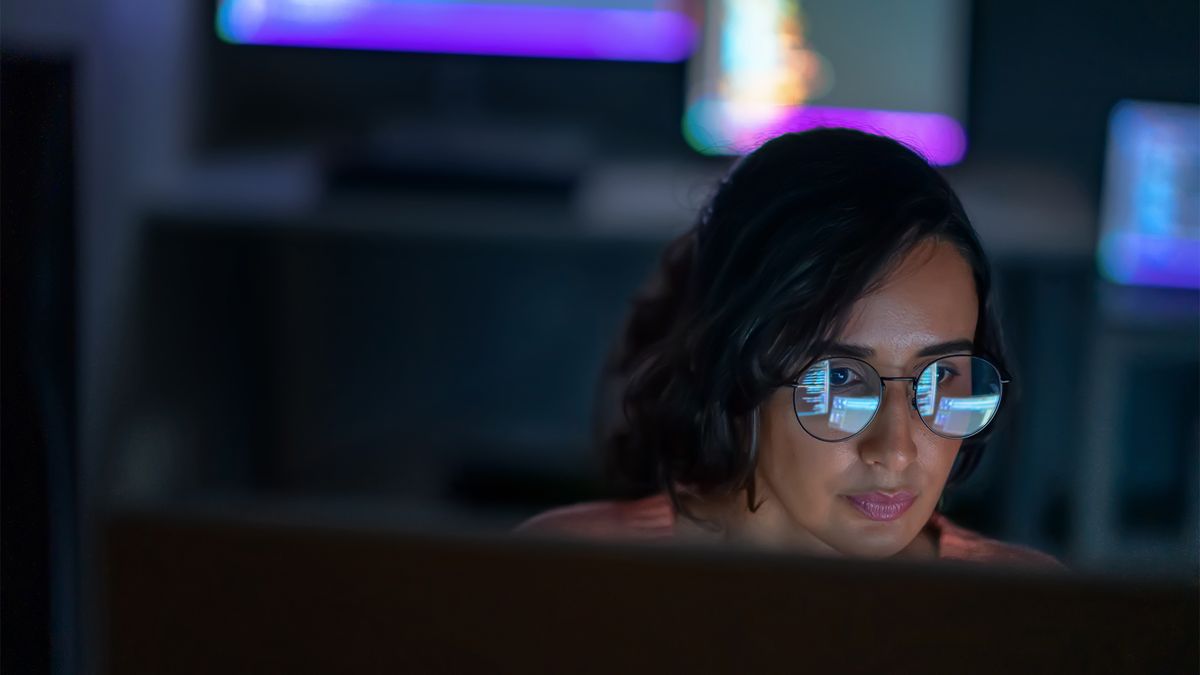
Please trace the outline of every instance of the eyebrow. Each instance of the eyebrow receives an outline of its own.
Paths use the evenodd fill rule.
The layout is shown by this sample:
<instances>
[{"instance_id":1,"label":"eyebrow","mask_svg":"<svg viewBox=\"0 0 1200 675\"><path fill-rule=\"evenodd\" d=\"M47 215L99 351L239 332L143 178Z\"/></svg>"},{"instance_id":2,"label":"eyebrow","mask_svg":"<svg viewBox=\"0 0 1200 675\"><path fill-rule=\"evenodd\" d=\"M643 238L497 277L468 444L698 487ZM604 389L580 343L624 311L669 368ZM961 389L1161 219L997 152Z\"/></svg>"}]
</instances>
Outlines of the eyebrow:
<instances>
[{"instance_id":1,"label":"eyebrow","mask_svg":"<svg viewBox=\"0 0 1200 675\"><path fill-rule=\"evenodd\" d=\"M974 349L974 341L967 339L957 339L923 347L916 355L917 358L936 356L954 353L971 353ZM866 359L875 355L875 351L871 348L866 346L837 342L833 342L826 345L824 352Z\"/></svg>"}]
</instances>

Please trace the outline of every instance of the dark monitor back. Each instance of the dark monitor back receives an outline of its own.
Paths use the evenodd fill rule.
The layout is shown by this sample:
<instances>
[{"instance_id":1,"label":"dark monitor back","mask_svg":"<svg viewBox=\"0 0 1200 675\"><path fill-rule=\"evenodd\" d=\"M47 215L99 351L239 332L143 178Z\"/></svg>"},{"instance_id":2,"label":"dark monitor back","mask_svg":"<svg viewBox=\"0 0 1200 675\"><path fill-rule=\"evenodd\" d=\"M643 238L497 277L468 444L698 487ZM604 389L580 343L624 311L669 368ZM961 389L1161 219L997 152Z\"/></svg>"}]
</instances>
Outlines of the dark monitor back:
<instances>
[{"instance_id":1,"label":"dark monitor back","mask_svg":"<svg viewBox=\"0 0 1200 675\"><path fill-rule=\"evenodd\" d=\"M107 671L115 673L312 672L513 673L949 672L1002 673L1190 672L1197 666L1198 608L1196 582L1108 581L1056 573L1028 576L992 569L807 559L715 549L613 548L503 537L455 538L371 530L336 530L217 516L134 513L113 518L106 529Z\"/></svg>"}]
</instances>

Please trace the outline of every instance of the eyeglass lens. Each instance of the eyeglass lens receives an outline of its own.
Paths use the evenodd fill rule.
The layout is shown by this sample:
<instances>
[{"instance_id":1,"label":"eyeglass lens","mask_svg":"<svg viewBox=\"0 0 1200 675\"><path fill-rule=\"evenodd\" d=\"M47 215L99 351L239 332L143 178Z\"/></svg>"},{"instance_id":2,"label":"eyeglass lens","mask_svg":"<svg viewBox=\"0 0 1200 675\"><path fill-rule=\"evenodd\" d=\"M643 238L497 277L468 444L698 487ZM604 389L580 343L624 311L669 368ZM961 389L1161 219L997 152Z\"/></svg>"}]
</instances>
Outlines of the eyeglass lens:
<instances>
[{"instance_id":1,"label":"eyeglass lens","mask_svg":"<svg viewBox=\"0 0 1200 675\"><path fill-rule=\"evenodd\" d=\"M873 419L880 405L884 383L873 367L862 361L850 358L831 358L814 363L801 376L793 392L794 409L799 422L808 433L819 439L834 442L844 440L861 432ZM915 406L923 423L937 435L952 438L964 438L980 432L995 416L1001 401L1001 377L995 366L985 359L972 356L953 356L940 359L930 364L919 373L914 384Z\"/></svg>"}]
</instances>

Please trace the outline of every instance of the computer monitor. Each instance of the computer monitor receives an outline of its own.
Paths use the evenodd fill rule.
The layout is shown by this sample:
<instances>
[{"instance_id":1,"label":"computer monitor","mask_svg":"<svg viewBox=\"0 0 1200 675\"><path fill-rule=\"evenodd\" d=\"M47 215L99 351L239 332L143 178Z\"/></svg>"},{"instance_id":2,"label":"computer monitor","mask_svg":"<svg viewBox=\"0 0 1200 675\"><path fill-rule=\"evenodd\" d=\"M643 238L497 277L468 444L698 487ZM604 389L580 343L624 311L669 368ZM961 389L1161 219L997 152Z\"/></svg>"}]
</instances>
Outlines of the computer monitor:
<instances>
[{"instance_id":1,"label":"computer monitor","mask_svg":"<svg viewBox=\"0 0 1200 675\"><path fill-rule=\"evenodd\" d=\"M1110 118L1101 215L1101 233L1097 255L1100 272L1108 279L1119 284L1200 289L1200 105L1130 101L1123 101L1114 108Z\"/></svg>"},{"instance_id":2,"label":"computer monitor","mask_svg":"<svg viewBox=\"0 0 1200 675\"><path fill-rule=\"evenodd\" d=\"M231 43L438 53L664 62L679 62L689 57L697 36L697 26L680 1L676 3L647 0L560 0L552 2L473 0L221 0L215 24L221 37Z\"/></svg>"},{"instance_id":3,"label":"computer monitor","mask_svg":"<svg viewBox=\"0 0 1200 675\"><path fill-rule=\"evenodd\" d=\"M673 3L650 0L568 0L541 2L366 0L199 0L193 28L197 48L196 145L206 152L274 151L317 147L327 163L367 162L425 173L482 173L501 179L523 174L553 179L585 172L590 162L615 157L694 157L678 130L684 101L685 63L698 38L698 21Z\"/></svg>"},{"instance_id":4,"label":"computer monitor","mask_svg":"<svg viewBox=\"0 0 1200 675\"><path fill-rule=\"evenodd\" d=\"M881 3L870 0L709 0L699 49L690 61L688 101L683 130L694 149L711 154L741 154L780 133L824 126L850 127L895 138L912 146L932 163L945 166L961 161L966 151L965 117L969 4L955 0L917 0L901 3Z\"/></svg>"},{"instance_id":5,"label":"computer monitor","mask_svg":"<svg viewBox=\"0 0 1200 675\"><path fill-rule=\"evenodd\" d=\"M492 534L458 535L395 531L379 525L354 529L309 526L279 517L255 520L244 507L217 512L140 511L118 514L105 527L107 671L124 674L241 672L586 673L679 672L1187 672L1196 666L1200 611L1195 581L1103 580L1060 573L1025 574L993 568L804 558L725 548L604 546Z\"/></svg>"}]
</instances>

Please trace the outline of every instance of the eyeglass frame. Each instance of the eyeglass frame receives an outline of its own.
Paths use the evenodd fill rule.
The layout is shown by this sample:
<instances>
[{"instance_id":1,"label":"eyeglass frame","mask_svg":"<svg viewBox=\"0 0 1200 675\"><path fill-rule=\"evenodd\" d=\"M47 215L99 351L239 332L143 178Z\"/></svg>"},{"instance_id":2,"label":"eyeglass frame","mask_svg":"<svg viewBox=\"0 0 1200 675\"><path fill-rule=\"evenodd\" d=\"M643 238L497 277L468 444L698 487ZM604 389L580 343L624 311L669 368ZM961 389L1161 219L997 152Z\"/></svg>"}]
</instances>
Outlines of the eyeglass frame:
<instances>
[{"instance_id":1,"label":"eyeglass frame","mask_svg":"<svg viewBox=\"0 0 1200 675\"><path fill-rule=\"evenodd\" d=\"M1012 382L1012 378L1006 378L997 365L983 355L966 353L939 356L928 361L917 371L917 375L912 377L894 376L888 377L882 376L872 364L860 358L849 356L823 356L812 360L801 370L797 379L787 385L792 388L792 402L793 414L798 424L808 435L817 440L829 443L841 443L852 439L861 434L871 426L883 405L886 392L886 383L890 381L907 381L910 385L911 396L909 403L913 410L917 412L923 426L938 437L950 440L965 440L981 433L991 425L999 411L1004 399L1004 385ZM796 401L797 392L802 385L803 375L818 363L833 359L852 360L861 363L871 369L880 381L880 402L873 412L871 417L863 427L853 434L842 439L833 441L820 438L806 428L801 420ZM999 378L1000 388L996 410L986 424L979 429L965 436L946 436L932 429L920 414L916 398L916 383L925 371L939 361L958 357L968 357L982 360L993 368Z\"/></svg>"}]
</instances>

